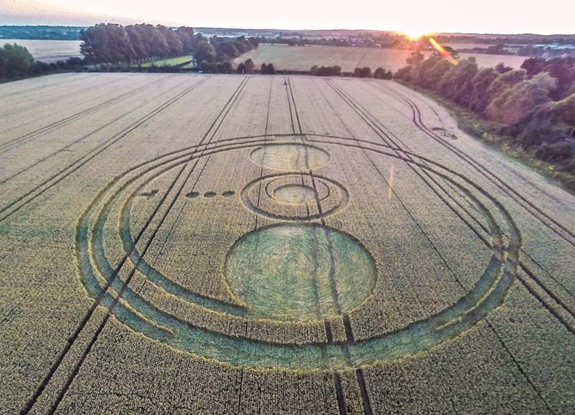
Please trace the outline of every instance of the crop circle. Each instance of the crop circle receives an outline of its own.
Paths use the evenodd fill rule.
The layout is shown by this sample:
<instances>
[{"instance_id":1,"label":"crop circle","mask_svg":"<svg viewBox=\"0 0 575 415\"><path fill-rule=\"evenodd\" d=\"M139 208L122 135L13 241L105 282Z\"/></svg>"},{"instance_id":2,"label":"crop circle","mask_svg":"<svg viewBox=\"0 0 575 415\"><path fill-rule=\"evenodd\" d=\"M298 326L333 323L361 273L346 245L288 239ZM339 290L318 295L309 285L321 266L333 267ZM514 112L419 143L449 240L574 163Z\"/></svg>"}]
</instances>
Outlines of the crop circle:
<instances>
[{"instance_id":1,"label":"crop circle","mask_svg":"<svg viewBox=\"0 0 575 415\"><path fill-rule=\"evenodd\" d=\"M241 293L241 279L249 266L240 262L250 256L249 242L289 230L299 235L293 241L326 231L323 250L332 251L331 257L349 257L348 251L365 259L354 262L364 268L371 244L362 245L342 229L334 229L323 223L289 222L323 218L347 205L349 195L342 185L328 178L305 172L269 175L255 179L243 189L240 201L254 212L280 222L244 235L224 249L221 273L213 272L208 277L227 285L239 301L231 303L187 289L147 263L145 233L132 228L131 212L144 204L148 212L158 212L156 218L150 215L148 224L161 223L162 214L169 215L171 211L160 208L188 193L160 188L157 197L144 199L138 196L153 182L183 168L190 162L218 152L241 151L266 145L265 136L237 148L242 139L199 152L193 147L170 153L134 167L113 181L97 195L78 222L76 238L78 264L81 280L87 292L99 305L112 307L111 312L119 321L138 333L194 355L232 365L259 368L281 368L291 370L346 370L402 357L430 349L465 332L503 302L516 276L521 236L512 218L497 199L465 176L416 154L399 154L388 146L375 144L361 148L375 156L406 164L441 179L473 206L484 222L491 257L475 283L461 298L443 310L392 331L380 332L350 340L344 336L293 340L289 331L305 320L319 327L324 326L318 317L345 321L347 311L367 307L369 293L349 291L350 301L344 298L345 289L337 285L339 281L351 281L349 276L341 274L334 281L340 309L333 301L327 309L316 310L316 314L301 311L291 298L283 308L291 316L282 319L277 311L265 307L257 297L263 294L277 296L277 291L258 288L261 293ZM324 210L299 217L276 215L265 206L282 206L274 190L290 184L311 187ZM136 273L151 284L126 284L126 275ZM253 327L268 328L278 336L259 338ZM194 320L193 309L209 315L214 324ZM331 149L346 148L346 141L333 142L331 138L323 144ZM144 286L154 287L160 296L145 296ZM250 205L250 192L257 192L262 203ZM273 266L272 262L256 257L255 263L262 267ZM371 271L365 271L362 285L372 284ZM239 321L245 329L240 332L227 329ZM289 271L295 275L309 270L309 266ZM281 237L269 246L283 248ZM190 307L191 314L178 313L182 306ZM369 322L351 317L352 324L363 324ZM190 250L189 255L201 254L201 247ZM314 204L294 205L300 211ZM216 197L204 203L219 203ZM350 249L333 248L339 244ZM192 273L206 273L199 268ZM275 271L268 274L277 276L282 274ZM283 210L292 205L283 203ZM108 238L116 230L118 235Z\"/></svg>"},{"instance_id":2,"label":"crop circle","mask_svg":"<svg viewBox=\"0 0 575 415\"><path fill-rule=\"evenodd\" d=\"M270 169L285 171L303 171L316 170L324 166L328 163L330 158L329 153L317 147L305 144L270 144L254 149L250 155L250 159L257 164Z\"/></svg>"},{"instance_id":3,"label":"crop circle","mask_svg":"<svg viewBox=\"0 0 575 415\"><path fill-rule=\"evenodd\" d=\"M225 269L226 280L232 291L237 297L258 315L278 320L312 321L340 315L357 307L371 294L376 282L376 275L374 262L367 250L355 239L335 229L309 224L277 225L252 232L239 239L231 249L227 257Z\"/></svg>"},{"instance_id":4,"label":"crop circle","mask_svg":"<svg viewBox=\"0 0 575 415\"><path fill-rule=\"evenodd\" d=\"M260 215L272 219L291 221L302 221L328 217L344 208L349 200L349 193L341 184L331 179L306 173L285 173L274 175L264 176L249 183L242 191L242 201L247 208Z\"/></svg>"}]
</instances>

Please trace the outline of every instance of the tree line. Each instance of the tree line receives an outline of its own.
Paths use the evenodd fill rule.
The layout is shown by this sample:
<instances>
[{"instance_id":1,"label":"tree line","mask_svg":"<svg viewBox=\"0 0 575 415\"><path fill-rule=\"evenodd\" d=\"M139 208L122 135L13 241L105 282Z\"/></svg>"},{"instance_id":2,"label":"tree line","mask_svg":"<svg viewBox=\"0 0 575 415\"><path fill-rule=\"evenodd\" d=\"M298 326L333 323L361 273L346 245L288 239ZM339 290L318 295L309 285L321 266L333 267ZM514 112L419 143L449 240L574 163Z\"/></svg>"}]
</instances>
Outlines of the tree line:
<instances>
[{"instance_id":1,"label":"tree line","mask_svg":"<svg viewBox=\"0 0 575 415\"><path fill-rule=\"evenodd\" d=\"M371 67L361 67L363 68L356 67L353 73L353 76L363 78L389 79L393 79L393 74L391 70L387 71L381 67L378 67L372 74ZM323 66L313 65L310 70L310 74L316 76L342 76L342 69L339 65L329 66Z\"/></svg>"},{"instance_id":2,"label":"tree line","mask_svg":"<svg viewBox=\"0 0 575 415\"><path fill-rule=\"evenodd\" d=\"M189 54L193 55L198 65L201 65L204 61L208 64L221 63L226 62L258 46L259 42L256 38L247 39L243 36L233 39L214 37L206 39L200 34L195 34L193 28L187 27L171 28L161 25L141 24L126 26L115 24L99 24L80 31L81 45L81 52L85 57L86 63L92 64L107 63L117 64L122 63L136 63L148 60L165 59Z\"/></svg>"},{"instance_id":3,"label":"tree line","mask_svg":"<svg viewBox=\"0 0 575 415\"><path fill-rule=\"evenodd\" d=\"M479 68L474 58L460 60L456 67L438 55L433 55L426 59L414 54L410 60L411 64L401 69L395 74L395 78L434 92L489 121L493 132L508 138L511 144L525 149L541 160L558 165L558 170L575 175L575 58L570 57L549 59L533 58L525 60L520 69L513 69L502 64L498 65L494 68ZM571 183L575 189L575 180Z\"/></svg>"},{"instance_id":4,"label":"tree line","mask_svg":"<svg viewBox=\"0 0 575 415\"><path fill-rule=\"evenodd\" d=\"M83 42L80 47L87 63L91 64L106 63L120 63L140 61L152 58L166 58L180 56L185 53L192 53L201 39L194 32L192 28L186 27L180 27L175 30L161 25L139 24L124 27L118 24L99 24L80 31L80 38Z\"/></svg>"},{"instance_id":5,"label":"tree line","mask_svg":"<svg viewBox=\"0 0 575 415\"><path fill-rule=\"evenodd\" d=\"M83 64L82 58L72 57L65 61L61 61L54 63L47 63L35 60L26 47L21 46L17 44L5 44L0 50L0 82L15 80L29 77L62 72L77 71L81 69Z\"/></svg>"}]
</instances>

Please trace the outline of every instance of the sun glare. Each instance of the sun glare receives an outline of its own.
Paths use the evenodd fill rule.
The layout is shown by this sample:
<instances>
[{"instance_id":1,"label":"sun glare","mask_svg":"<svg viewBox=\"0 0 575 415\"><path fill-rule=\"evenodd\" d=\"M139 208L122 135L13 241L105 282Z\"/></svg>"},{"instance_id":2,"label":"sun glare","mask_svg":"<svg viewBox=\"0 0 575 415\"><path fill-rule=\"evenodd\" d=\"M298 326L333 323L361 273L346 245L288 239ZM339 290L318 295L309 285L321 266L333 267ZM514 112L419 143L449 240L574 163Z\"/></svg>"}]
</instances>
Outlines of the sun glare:
<instances>
[{"instance_id":1,"label":"sun glare","mask_svg":"<svg viewBox=\"0 0 575 415\"><path fill-rule=\"evenodd\" d=\"M400 33L406 36L410 39L412 40L416 40L420 38L425 35L429 34L429 32L428 32L423 29L414 28L412 29L402 30Z\"/></svg>"}]
</instances>

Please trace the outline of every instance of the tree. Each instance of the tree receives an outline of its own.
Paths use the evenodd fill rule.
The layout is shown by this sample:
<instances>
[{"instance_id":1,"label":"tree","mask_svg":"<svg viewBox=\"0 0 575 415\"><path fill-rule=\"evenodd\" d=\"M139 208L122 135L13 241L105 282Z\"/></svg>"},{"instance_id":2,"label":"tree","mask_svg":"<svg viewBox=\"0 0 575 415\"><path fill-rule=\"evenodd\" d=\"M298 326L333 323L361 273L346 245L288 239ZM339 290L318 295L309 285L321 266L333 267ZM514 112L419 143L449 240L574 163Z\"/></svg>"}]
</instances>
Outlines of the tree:
<instances>
[{"instance_id":1,"label":"tree","mask_svg":"<svg viewBox=\"0 0 575 415\"><path fill-rule=\"evenodd\" d=\"M31 73L34 62L34 60L32 56L26 48L15 44L7 44L2 48L0 48L0 79L13 78L24 76Z\"/></svg>"},{"instance_id":2,"label":"tree","mask_svg":"<svg viewBox=\"0 0 575 415\"><path fill-rule=\"evenodd\" d=\"M550 101L548 90L541 87L538 83L531 80L526 80L514 84L505 90L495 99L491 101L486 111L487 116L491 119L509 125L513 125L525 120L538 107Z\"/></svg>"},{"instance_id":3,"label":"tree","mask_svg":"<svg viewBox=\"0 0 575 415\"><path fill-rule=\"evenodd\" d=\"M250 74L254 73L255 67L253 60L250 58L249 58L244 62L245 68L245 72L246 74Z\"/></svg>"},{"instance_id":4,"label":"tree","mask_svg":"<svg viewBox=\"0 0 575 415\"><path fill-rule=\"evenodd\" d=\"M126 30L134 51L136 59L144 59L150 57L150 52L147 43L144 38L144 33L139 29L141 29L139 25L127 26Z\"/></svg>"},{"instance_id":5,"label":"tree","mask_svg":"<svg viewBox=\"0 0 575 415\"><path fill-rule=\"evenodd\" d=\"M313 65L310 70L310 74L313 75L318 75L319 67L317 65Z\"/></svg>"},{"instance_id":6,"label":"tree","mask_svg":"<svg viewBox=\"0 0 575 415\"><path fill-rule=\"evenodd\" d=\"M187 54L190 54L194 52L197 44L201 38L201 34L196 36L193 29L189 27L179 27L176 32L182 44L183 52Z\"/></svg>"},{"instance_id":7,"label":"tree","mask_svg":"<svg viewBox=\"0 0 575 415\"><path fill-rule=\"evenodd\" d=\"M211 63L216 61L216 52L215 48L211 43L203 42L199 44L195 53L195 58L197 62L205 61Z\"/></svg>"},{"instance_id":8,"label":"tree","mask_svg":"<svg viewBox=\"0 0 575 415\"><path fill-rule=\"evenodd\" d=\"M439 83L438 88L439 92L444 96L449 99L464 106L468 107L472 99L473 88L472 83L472 79L478 72L478 66L473 58L460 60L458 65L455 66L450 64L451 68L444 74Z\"/></svg>"},{"instance_id":9,"label":"tree","mask_svg":"<svg viewBox=\"0 0 575 415\"><path fill-rule=\"evenodd\" d=\"M493 82L499 75L493 68L483 68L472 78L471 83L472 90L469 102L469 107L478 114L483 114L490 101L490 95L488 92Z\"/></svg>"},{"instance_id":10,"label":"tree","mask_svg":"<svg viewBox=\"0 0 575 415\"><path fill-rule=\"evenodd\" d=\"M183 44L181 40L177 34L171 29L163 26L159 26L160 29L166 40L167 49L169 56L179 56L183 54L184 49Z\"/></svg>"},{"instance_id":11,"label":"tree","mask_svg":"<svg viewBox=\"0 0 575 415\"><path fill-rule=\"evenodd\" d=\"M406 59L406 63L409 65L415 65L424 60L425 58L425 56L419 51L414 51L409 55L411 56Z\"/></svg>"},{"instance_id":12,"label":"tree","mask_svg":"<svg viewBox=\"0 0 575 415\"><path fill-rule=\"evenodd\" d=\"M130 62L137 56L135 52L127 32L122 26L115 24L99 24L84 30L80 30L80 37L83 42L80 47L81 51L89 62L96 63L109 63Z\"/></svg>"},{"instance_id":13,"label":"tree","mask_svg":"<svg viewBox=\"0 0 575 415\"><path fill-rule=\"evenodd\" d=\"M379 79L383 79L384 75L386 74L384 69L381 67L377 67L373 74L373 76L374 78Z\"/></svg>"},{"instance_id":14,"label":"tree","mask_svg":"<svg viewBox=\"0 0 575 415\"><path fill-rule=\"evenodd\" d=\"M510 67L501 62L495 66L495 70L501 74L503 74L509 72L513 70L514 69Z\"/></svg>"},{"instance_id":15,"label":"tree","mask_svg":"<svg viewBox=\"0 0 575 415\"><path fill-rule=\"evenodd\" d=\"M231 73L232 71L232 66L231 62L227 61L222 63L221 63L218 68L218 72L223 73Z\"/></svg>"},{"instance_id":16,"label":"tree","mask_svg":"<svg viewBox=\"0 0 575 415\"><path fill-rule=\"evenodd\" d=\"M395 79L399 79L407 82L411 82L412 80L412 71L413 67L411 66L407 66L397 70L394 77Z\"/></svg>"},{"instance_id":17,"label":"tree","mask_svg":"<svg viewBox=\"0 0 575 415\"><path fill-rule=\"evenodd\" d=\"M532 77L537 74L541 72L545 66L546 60L542 58L529 58L524 61L520 68L526 70L528 77Z\"/></svg>"},{"instance_id":18,"label":"tree","mask_svg":"<svg viewBox=\"0 0 575 415\"><path fill-rule=\"evenodd\" d=\"M266 73L269 74L275 74L276 72L274 65L271 63L270 62L267 66L267 70Z\"/></svg>"},{"instance_id":19,"label":"tree","mask_svg":"<svg viewBox=\"0 0 575 415\"><path fill-rule=\"evenodd\" d=\"M555 115L561 118L564 122L573 127L575 127L575 93L564 99L554 103L550 110Z\"/></svg>"},{"instance_id":20,"label":"tree","mask_svg":"<svg viewBox=\"0 0 575 415\"><path fill-rule=\"evenodd\" d=\"M218 61L222 62L228 60L233 59L239 55L240 53L233 43L224 41L217 44L216 47L217 52L216 56Z\"/></svg>"}]
</instances>

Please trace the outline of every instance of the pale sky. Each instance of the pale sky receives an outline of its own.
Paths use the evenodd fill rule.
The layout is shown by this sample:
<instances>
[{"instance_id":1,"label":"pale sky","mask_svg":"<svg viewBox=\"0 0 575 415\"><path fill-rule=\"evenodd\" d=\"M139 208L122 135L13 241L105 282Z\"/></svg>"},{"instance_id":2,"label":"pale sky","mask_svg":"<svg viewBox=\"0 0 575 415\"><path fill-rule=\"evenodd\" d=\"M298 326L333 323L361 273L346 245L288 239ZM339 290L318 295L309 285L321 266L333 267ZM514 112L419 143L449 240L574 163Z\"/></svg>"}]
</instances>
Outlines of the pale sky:
<instances>
[{"instance_id":1,"label":"pale sky","mask_svg":"<svg viewBox=\"0 0 575 415\"><path fill-rule=\"evenodd\" d=\"M393 1L373 0L334 1L320 0L292 0L288 1L266 0L151 0L0 0L0 24L61 25L89 26L99 23L116 23L125 24L144 23L163 24L171 26L299 29L364 29L401 31L410 34L420 34L433 32L575 34L575 0L547 0L535 3L527 0L479 0L475 1L457 0L397 0Z\"/></svg>"}]
</instances>

